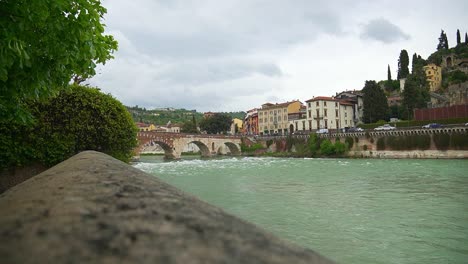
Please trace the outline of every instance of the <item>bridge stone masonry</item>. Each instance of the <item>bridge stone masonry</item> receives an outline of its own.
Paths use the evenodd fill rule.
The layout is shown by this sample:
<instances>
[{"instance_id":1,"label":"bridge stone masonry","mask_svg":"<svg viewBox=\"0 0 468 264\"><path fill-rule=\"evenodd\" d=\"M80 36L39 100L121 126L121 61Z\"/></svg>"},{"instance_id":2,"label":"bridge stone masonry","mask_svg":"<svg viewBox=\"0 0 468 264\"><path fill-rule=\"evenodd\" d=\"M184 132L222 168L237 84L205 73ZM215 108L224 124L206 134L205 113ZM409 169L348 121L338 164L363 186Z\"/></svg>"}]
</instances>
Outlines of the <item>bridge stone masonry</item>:
<instances>
[{"instance_id":1,"label":"bridge stone masonry","mask_svg":"<svg viewBox=\"0 0 468 264\"><path fill-rule=\"evenodd\" d=\"M135 151L138 156L146 147L156 144L160 145L164 151L166 159L180 159L183 149L191 143L195 144L200 150L202 157L208 157L219 154L222 147L226 146L229 150L229 155L240 155L241 153L240 146L242 137L234 136L200 134L169 133L150 132L138 132L137 136L139 145Z\"/></svg>"}]
</instances>

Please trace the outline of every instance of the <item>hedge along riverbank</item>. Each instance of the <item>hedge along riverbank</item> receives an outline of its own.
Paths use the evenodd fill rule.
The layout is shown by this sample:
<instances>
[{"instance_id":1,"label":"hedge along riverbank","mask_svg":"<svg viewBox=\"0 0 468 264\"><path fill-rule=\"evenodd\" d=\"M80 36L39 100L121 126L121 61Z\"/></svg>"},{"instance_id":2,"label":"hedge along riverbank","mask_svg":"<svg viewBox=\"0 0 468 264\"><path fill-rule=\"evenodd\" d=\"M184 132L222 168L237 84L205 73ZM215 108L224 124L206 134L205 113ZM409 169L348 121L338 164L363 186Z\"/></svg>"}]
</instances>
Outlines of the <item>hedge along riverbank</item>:
<instances>
[{"instance_id":1,"label":"hedge along riverbank","mask_svg":"<svg viewBox=\"0 0 468 264\"><path fill-rule=\"evenodd\" d=\"M431 135L414 135L392 136L387 136L378 138L376 144L377 150L384 150L388 149L393 150L426 150L430 149L432 140L437 150L446 150L450 149L455 150L468 150L468 135L460 133L453 133L451 134L433 134L431 140Z\"/></svg>"},{"instance_id":2,"label":"hedge along riverbank","mask_svg":"<svg viewBox=\"0 0 468 264\"><path fill-rule=\"evenodd\" d=\"M34 162L38 162L47 166L52 166L84 150L95 150L106 153L122 161L128 161L132 156L132 152L137 143L136 138L137 130L129 113L121 103L110 95L105 94L94 88L72 85L66 90L61 92L58 96L43 102L32 102L27 104L34 118L34 122L27 125L4 120L0 121L0 169L16 166L22 166Z\"/></svg>"},{"instance_id":3,"label":"hedge along riverbank","mask_svg":"<svg viewBox=\"0 0 468 264\"><path fill-rule=\"evenodd\" d=\"M400 128L405 127L421 127L424 125L431 123L438 123L443 125L446 124L463 124L468 122L468 118L453 118L449 119L445 119L426 121L420 121L412 120L408 121L392 122L380 122L368 124L362 124L358 126L364 129L373 129L384 124L388 123Z\"/></svg>"}]
</instances>

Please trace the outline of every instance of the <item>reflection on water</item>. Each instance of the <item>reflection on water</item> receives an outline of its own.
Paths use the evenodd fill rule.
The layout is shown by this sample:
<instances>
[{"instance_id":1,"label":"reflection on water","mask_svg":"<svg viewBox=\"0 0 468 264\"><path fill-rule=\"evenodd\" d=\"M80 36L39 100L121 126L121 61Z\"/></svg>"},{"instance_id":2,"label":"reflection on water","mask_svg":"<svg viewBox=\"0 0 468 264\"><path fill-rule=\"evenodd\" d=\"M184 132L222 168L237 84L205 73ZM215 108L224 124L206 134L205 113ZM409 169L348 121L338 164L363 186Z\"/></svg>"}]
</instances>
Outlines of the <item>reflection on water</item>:
<instances>
[{"instance_id":1,"label":"reflection on water","mask_svg":"<svg viewBox=\"0 0 468 264\"><path fill-rule=\"evenodd\" d=\"M143 161L135 166L209 202L223 208L227 211L257 224L279 236L315 250L341 263L468 263L468 160L375 160L248 158L229 158L202 160L193 157L179 161L165 162L159 157L143 157Z\"/></svg>"}]
</instances>

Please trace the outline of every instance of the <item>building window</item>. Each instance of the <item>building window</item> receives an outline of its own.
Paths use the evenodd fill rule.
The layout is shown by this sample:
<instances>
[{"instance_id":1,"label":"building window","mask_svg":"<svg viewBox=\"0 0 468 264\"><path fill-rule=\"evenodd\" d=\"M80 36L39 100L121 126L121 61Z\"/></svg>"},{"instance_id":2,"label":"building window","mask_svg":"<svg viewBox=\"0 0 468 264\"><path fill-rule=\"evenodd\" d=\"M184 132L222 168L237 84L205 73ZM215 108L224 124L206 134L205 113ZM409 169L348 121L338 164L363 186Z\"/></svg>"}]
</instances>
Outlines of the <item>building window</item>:
<instances>
[{"instance_id":1,"label":"building window","mask_svg":"<svg viewBox=\"0 0 468 264\"><path fill-rule=\"evenodd\" d=\"M302 127L303 129L301 130L305 130L305 121L302 121Z\"/></svg>"},{"instance_id":2,"label":"building window","mask_svg":"<svg viewBox=\"0 0 468 264\"><path fill-rule=\"evenodd\" d=\"M316 106L319 106L319 101L317 101L316 104Z\"/></svg>"},{"instance_id":3,"label":"building window","mask_svg":"<svg viewBox=\"0 0 468 264\"><path fill-rule=\"evenodd\" d=\"M338 102L335 102L335 107L338 107Z\"/></svg>"},{"instance_id":4,"label":"building window","mask_svg":"<svg viewBox=\"0 0 468 264\"><path fill-rule=\"evenodd\" d=\"M270 122L273 122L273 117L270 117Z\"/></svg>"},{"instance_id":5,"label":"building window","mask_svg":"<svg viewBox=\"0 0 468 264\"><path fill-rule=\"evenodd\" d=\"M309 130L311 130L312 126L312 122L310 119L308 122L309 126Z\"/></svg>"},{"instance_id":6,"label":"building window","mask_svg":"<svg viewBox=\"0 0 468 264\"><path fill-rule=\"evenodd\" d=\"M311 110L308 111L309 117L310 119L311 117Z\"/></svg>"},{"instance_id":7,"label":"building window","mask_svg":"<svg viewBox=\"0 0 468 264\"><path fill-rule=\"evenodd\" d=\"M320 115L319 114L319 109L316 109L316 113L317 119Z\"/></svg>"},{"instance_id":8,"label":"building window","mask_svg":"<svg viewBox=\"0 0 468 264\"><path fill-rule=\"evenodd\" d=\"M347 112L345 110L345 117L347 117Z\"/></svg>"},{"instance_id":9,"label":"building window","mask_svg":"<svg viewBox=\"0 0 468 264\"><path fill-rule=\"evenodd\" d=\"M345 123L347 126L348 122L347 121L349 120L345 120Z\"/></svg>"},{"instance_id":10,"label":"building window","mask_svg":"<svg viewBox=\"0 0 468 264\"><path fill-rule=\"evenodd\" d=\"M335 110L336 117L338 117L338 110Z\"/></svg>"},{"instance_id":11,"label":"building window","mask_svg":"<svg viewBox=\"0 0 468 264\"><path fill-rule=\"evenodd\" d=\"M324 106L327 106L327 102L325 100L324 102Z\"/></svg>"},{"instance_id":12,"label":"building window","mask_svg":"<svg viewBox=\"0 0 468 264\"><path fill-rule=\"evenodd\" d=\"M281 116L278 116L278 121L281 121Z\"/></svg>"},{"instance_id":13,"label":"building window","mask_svg":"<svg viewBox=\"0 0 468 264\"><path fill-rule=\"evenodd\" d=\"M311 103L309 101L308 105L309 109L311 107Z\"/></svg>"},{"instance_id":14,"label":"building window","mask_svg":"<svg viewBox=\"0 0 468 264\"><path fill-rule=\"evenodd\" d=\"M324 120L325 122L325 128L328 128L328 120Z\"/></svg>"},{"instance_id":15,"label":"building window","mask_svg":"<svg viewBox=\"0 0 468 264\"><path fill-rule=\"evenodd\" d=\"M327 109L324 109L324 115L326 118L327 114Z\"/></svg>"},{"instance_id":16,"label":"building window","mask_svg":"<svg viewBox=\"0 0 468 264\"><path fill-rule=\"evenodd\" d=\"M287 111L287 109L284 109L283 112L286 113Z\"/></svg>"},{"instance_id":17,"label":"building window","mask_svg":"<svg viewBox=\"0 0 468 264\"><path fill-rule=\"evenodd\" d=\"M288 120L288 116L286 114L284 117L284 120Z\"/></svg>"}]
</instances>

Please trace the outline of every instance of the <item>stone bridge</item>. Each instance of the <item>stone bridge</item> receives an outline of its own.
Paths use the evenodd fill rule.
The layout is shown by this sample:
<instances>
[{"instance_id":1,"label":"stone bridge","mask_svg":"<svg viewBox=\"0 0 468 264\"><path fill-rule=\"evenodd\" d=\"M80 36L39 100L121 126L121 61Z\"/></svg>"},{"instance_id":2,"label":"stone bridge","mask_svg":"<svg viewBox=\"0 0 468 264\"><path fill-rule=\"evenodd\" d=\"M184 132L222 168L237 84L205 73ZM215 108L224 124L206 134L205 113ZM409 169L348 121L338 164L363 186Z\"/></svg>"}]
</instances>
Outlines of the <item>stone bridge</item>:
<instances>
[{"instance_id":1,"label":"stone bridge","mask_svg":"<svg viewBox=\"0 0 468 264\"><path fill-rule=\"evenodd\" d=\"M139 143L136 153L138 155L147 147L156 144L161 146L164 151L166 159L180 159L183 149L191 143L195 144L200 150L202 157L209 157L220 153L220 149L225 146L228 148L231 155L240 155L241 151L240 149L241 137L235 136L214 135L202 134L165 133L151 132L152 131L146 132L138 132L137 136Z\"/></svg>"}]
</instances>

